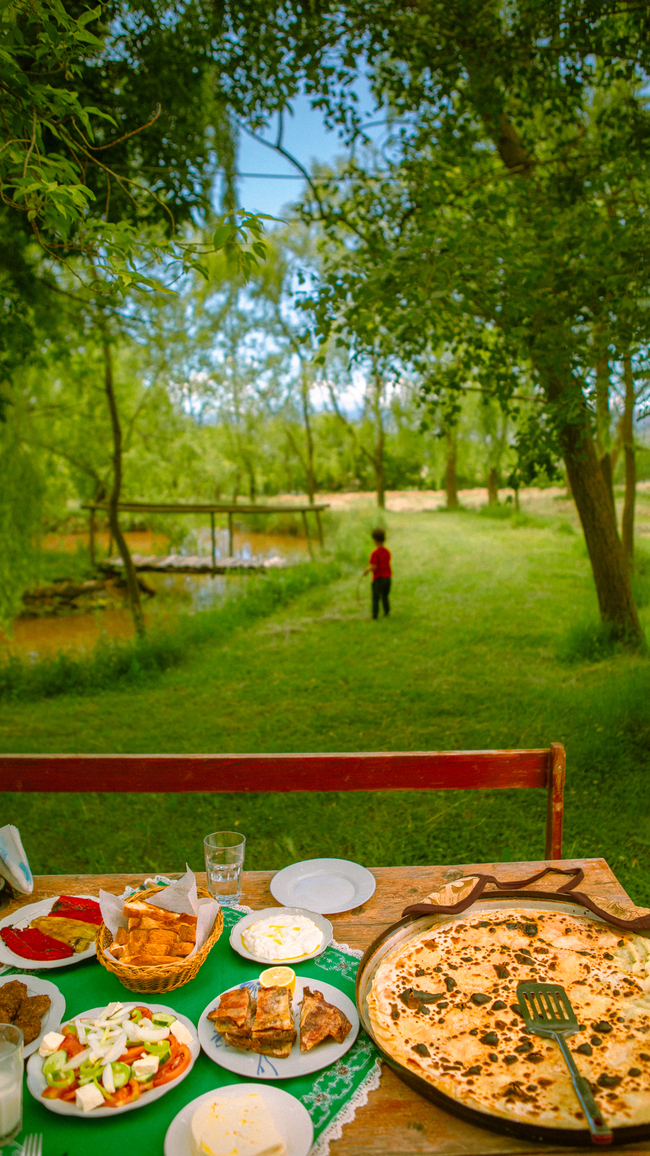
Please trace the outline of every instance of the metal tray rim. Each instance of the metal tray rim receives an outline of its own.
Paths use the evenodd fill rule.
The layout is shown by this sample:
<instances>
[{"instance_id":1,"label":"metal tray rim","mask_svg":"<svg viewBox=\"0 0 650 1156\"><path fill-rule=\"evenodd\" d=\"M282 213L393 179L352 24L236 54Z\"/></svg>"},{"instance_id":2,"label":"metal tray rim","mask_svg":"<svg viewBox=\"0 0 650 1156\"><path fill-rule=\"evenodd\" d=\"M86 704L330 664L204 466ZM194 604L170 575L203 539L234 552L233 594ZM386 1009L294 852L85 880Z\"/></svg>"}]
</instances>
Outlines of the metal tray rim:
<instances>
[{"instance_id":1,"label":"metal tray rim","mask_svg":"<svg viewBox=\"0 0 650 1156\"><path fill-rule=\"evenodd\" d=\"M485 1111L469 1107L443 1092L387 1055L375 1039L367 1009L366 998L376 969L392 950L402 945L404 941L429 926L466 919L471 914L511 907L526 910L545 910L564 911L592 921L607 923L607 921L569 898L561 901L554 898L544 899L543 893L529 894L501 892L482 897L461 913L408 916L389 927L372 942L361 959L357 973L355 995L362 1027L372 1040L381 1057L406 1084L443 1109L473 1124L488 1130L540 1142L551 1142L572 1146L593 1146L588 1129L571 1129L555 1128L513 1120ZM650 1120L648 1123L613 1129L613 1143L629 1143L650 1138ZM647 936L650 932L635 932Z\"/></svg>"}]
</instances>

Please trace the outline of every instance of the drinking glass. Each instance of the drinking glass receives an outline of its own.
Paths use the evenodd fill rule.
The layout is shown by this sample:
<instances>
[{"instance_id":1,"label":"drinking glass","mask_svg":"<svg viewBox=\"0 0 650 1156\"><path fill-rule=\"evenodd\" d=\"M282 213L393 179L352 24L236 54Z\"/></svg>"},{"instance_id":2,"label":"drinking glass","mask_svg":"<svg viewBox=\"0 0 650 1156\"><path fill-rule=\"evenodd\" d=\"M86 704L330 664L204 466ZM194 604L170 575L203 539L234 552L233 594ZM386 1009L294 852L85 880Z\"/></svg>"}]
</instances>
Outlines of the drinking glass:
<instances>
[{"instance_id":1,"label":"drinking glass","mask_svg":"<svg viewBox=\"0 0 650 1156\"><path fill-rule=\"evenodd\" d=\"M9 1143L18 1133L22 1126L22 1117L23 1059L23 1033L13 1025L0 1023L0 1148Z\"/></svg>"},{"instance_id":2,"label":"drinking glass","mask_svg":"<svg viewBox=\"0 0 650 1156\"><path fill-rule=\"evenodd\" d=\"M204 838L204 848L208 891L223 905L235 905L240 903L242 887L242 871L244 859L246 838L238 832L220 831L211 834Z\"/></svg>"}]
</instances>

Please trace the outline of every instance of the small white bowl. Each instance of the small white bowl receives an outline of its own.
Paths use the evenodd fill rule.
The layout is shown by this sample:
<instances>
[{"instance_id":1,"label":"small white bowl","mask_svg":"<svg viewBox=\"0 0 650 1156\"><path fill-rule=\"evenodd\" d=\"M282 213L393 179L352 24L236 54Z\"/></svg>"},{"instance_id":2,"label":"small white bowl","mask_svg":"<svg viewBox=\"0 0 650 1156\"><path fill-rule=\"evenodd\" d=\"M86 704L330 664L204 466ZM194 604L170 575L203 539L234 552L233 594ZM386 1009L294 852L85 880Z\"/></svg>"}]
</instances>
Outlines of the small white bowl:
<instances>
[{"instance_id":1,"label":"small white bowl","mask_svg":"<svg viewBox=\"0 0 650 1156\"><path fill-rule=\"evenodd\" d=\"M275 907L252 912L233 926L230 933L230 941L232 948L243 957L250 960L270 967L275 966L299 964L305 961L319 956L333 940L333 927L329 920L317 913L299 907ZM322 944L315 951L297 958L272 960L253 954L246 948L242 939L242 932L252 924L262 920L282 915L298 915L306 917L319 927L323 934Z\"/></svg>"}]
</instances>

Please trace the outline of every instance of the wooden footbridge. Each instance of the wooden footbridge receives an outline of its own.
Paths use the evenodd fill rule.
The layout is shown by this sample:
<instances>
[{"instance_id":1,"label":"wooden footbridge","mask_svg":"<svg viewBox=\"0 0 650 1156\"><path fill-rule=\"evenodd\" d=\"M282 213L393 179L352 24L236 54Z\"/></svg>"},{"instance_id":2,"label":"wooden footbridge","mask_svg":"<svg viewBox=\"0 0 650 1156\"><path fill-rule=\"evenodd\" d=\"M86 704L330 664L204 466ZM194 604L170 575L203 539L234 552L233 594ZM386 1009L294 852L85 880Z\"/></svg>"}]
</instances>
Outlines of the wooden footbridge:
<instances>
[{"instance_id":1,"label":"wooden footbridge","mask_svg":"<svg viewBox=\"0 0 650 1156\"><path fill-rule=\"evenodd\" d=\"M165 556L155 555L141 555L133 552L131 558L136 571L184 574L207 574L214 575L245 571L267 571L271 569L282 568L287 564L278 556L266 559L260 557L242 558L233 557L214 559L209 557L174 554ZM124 565L122 557L117 555L106 559L99 563L101 569L117 573L123 571Z\"/></svg>"},{"instance_id":2,"label":"wooden footbridge","mask_svg":"<svg viewBox=\"0 0 650 1156\"><path fill-rule=\"evenodd\" d=\"M210 516L211 538L211 557L177 555L155 556L131 555L136 570L182 573L203 573L222 574L244 570L265 570L282 564L280 559L264 560L260 558L241 559L233 557L233 516L256 514L287 513L301 514L305 535L310 556L313 560L313 547L307 514L311 513L315 515L317 537L322 548L323 542L321 512L330 507L326 504L312 505L220 503L195 504L119 502L117 508L119 512L130 512L144 514L205 514ZM216 559L215 515L227 515L229 558ZM108 503L85 503L83 508L89 511L89 539L91 563L95 565L95 551L96 515L98 511L107 513ZM122 558L109 558L103 564L113 570L123 566Z\"/></svg>"}]
</instances>

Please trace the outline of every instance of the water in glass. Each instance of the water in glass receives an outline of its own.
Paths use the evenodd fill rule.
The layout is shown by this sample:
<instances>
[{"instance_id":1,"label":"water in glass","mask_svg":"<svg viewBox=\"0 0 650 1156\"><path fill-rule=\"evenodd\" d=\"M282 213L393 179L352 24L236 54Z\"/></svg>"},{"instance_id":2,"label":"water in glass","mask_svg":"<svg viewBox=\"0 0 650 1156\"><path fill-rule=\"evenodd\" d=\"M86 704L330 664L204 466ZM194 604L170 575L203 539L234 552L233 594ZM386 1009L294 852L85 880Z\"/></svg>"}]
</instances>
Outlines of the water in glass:
<instances>
[{"instance_id":1,"label":"water in glass","mask_svg":"<svg viewBox=\"0 0 650 1156\"><path fill-rule=\"evenodd\" d=\"M237 832L216 832L204 838L204 846L208 891L223 905L235 905L241 903L242 873L246 842L245 837Z\"/></svg>"}]
</instances>

